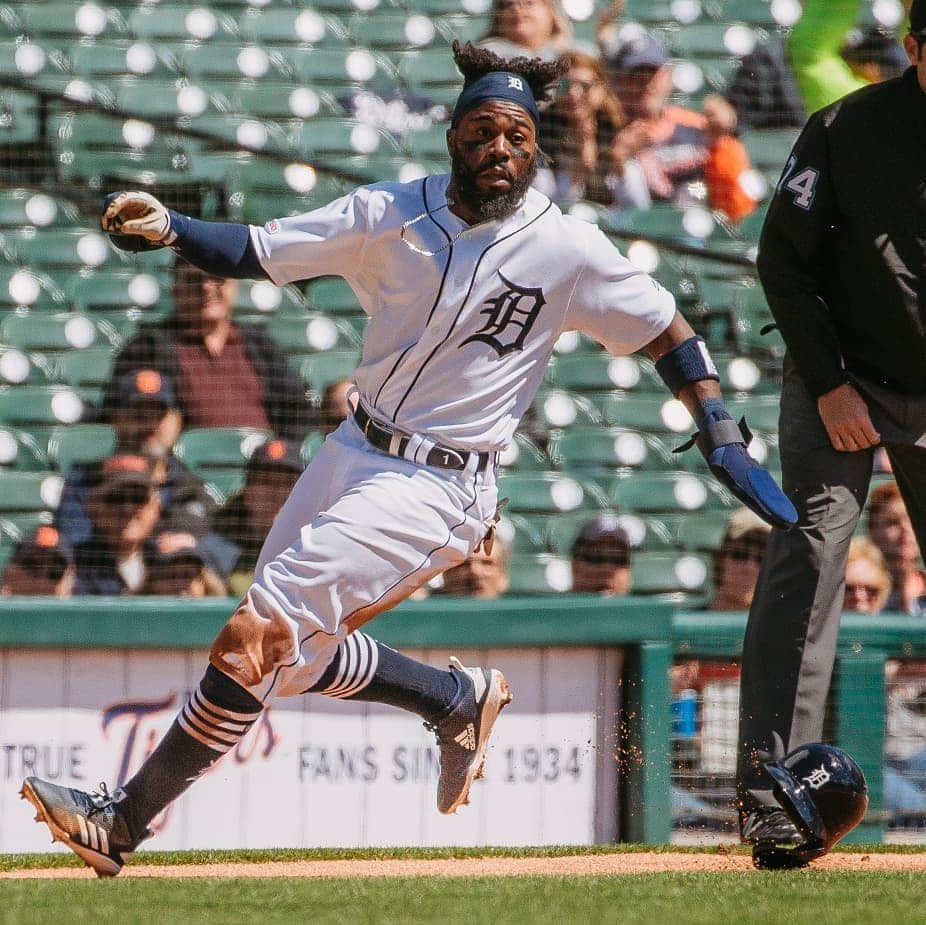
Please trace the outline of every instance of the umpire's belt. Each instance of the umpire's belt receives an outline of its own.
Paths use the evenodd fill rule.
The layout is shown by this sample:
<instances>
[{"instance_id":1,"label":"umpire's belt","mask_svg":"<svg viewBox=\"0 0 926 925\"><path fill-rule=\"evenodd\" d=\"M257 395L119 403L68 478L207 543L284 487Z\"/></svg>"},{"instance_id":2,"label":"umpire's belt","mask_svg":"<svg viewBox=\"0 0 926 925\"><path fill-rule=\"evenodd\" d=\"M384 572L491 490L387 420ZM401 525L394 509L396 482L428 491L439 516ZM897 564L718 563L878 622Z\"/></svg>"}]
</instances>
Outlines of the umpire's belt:
<instances>
[{"instance_id":1,"label":"umpire's belt","mask_svg":"<svg viewBox=\"0 0 926 925\"><path fill-rule=\"evenodd\" d=\"M465 470L469 461L470 453L438 444L418 434L410 435L404 434L374 420L359 403L352 413L355 420L369 442L377 448L391 455L401 457L420 464L455 470ZM478 454L477 472L484 472L496 454L483 452Z\"/></svg>"}]
</instances>

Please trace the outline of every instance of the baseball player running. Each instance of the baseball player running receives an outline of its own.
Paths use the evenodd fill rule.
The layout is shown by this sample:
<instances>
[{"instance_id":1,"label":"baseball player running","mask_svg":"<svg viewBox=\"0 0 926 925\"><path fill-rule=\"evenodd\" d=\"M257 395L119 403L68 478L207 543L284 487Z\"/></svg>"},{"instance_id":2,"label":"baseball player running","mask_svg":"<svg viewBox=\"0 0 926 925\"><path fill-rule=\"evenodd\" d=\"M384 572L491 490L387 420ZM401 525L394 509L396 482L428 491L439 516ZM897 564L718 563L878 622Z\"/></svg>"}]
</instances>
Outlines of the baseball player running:
<instances>
[{"instance_id":1,"label":"baseball player running","mask_svg":"<svg viewBox=\"0 0 926 925\"><path fill-rule=\"evenodd\" d=\"M309 214L270 221L263 228L200 221L172 212L146 192L125 192L107 196L101 223L118 244L134 249L165 246L210 273L227 277L268 278L277 285L334 273L349 281L370 320L356 382L353 413L327 441L297 484L269 533L255 570L255 580L212 646L205 675L158 746L121 790L91 794L29 777L21 790L53 833L101 876L114 875L148 832L148 823L244 736L271 699L311 692L344 699L385 703L417 713L438 738L440 757L437 809L449 814L466 802L499 712L512 698L501 671L463 666L454 658L446 672L412 660L361 632L359 627L474 551L492 530L497 505L496 462L534 396L561 330L584 330L617 355L646 348L664 379L698 421L698 444L718 478L761 515L781 527L794 522L794 510L769 475L748 456L743 434L725 411L713 362L664 289L631 265L595 226L563 215L549 199L529 187L536 171L538 107L561 67L535 59L502 60L488 51L454 44L455 60L465 79L447 134L452 172L407 183L386 182L365 186Z\"/></svg>"}]
</instances>

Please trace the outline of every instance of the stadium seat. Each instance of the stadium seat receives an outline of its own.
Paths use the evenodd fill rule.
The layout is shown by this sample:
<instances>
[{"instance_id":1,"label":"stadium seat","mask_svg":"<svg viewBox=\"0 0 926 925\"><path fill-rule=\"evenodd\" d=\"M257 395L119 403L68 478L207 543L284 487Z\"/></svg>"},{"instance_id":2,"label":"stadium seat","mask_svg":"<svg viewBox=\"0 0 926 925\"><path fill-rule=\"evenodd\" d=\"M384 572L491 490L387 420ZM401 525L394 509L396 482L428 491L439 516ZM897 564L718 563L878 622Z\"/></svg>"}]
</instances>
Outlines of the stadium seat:
<instances>
[{"instance_id":1,"label":"stadium seat","mask_svg":"<svg viewBox=\"0 0 926 925\"><path fill-rule=\"evenodd\" d=\"M0 387L0 424L13 426L34 433L44 433L40 426L77 423L84 414L84 404L79 395L72 389L64 386L42 385L23 385L11 387Z\"/></svg>"},{"instance_id":2,"label":"stadium seat","mask_svg":"<svg viewBox=\"0 0 926 925\"><path fill-rule=\"evenodd\" d=\"M274 316L268 319L266 331L281 349L288 353L312 353L337 349L344 349L359 346L353 331L344 322L337 322L321 314L300 316Z\"/></svg>"},{"instance_id":3,"label":"stadium seat","mask_svg":"<svg viewBox=\"0 0 926 925\"><path fill-rule=\"evenodd\" d=\"M611 480L608 493L611 504L622 511L647 512L657 513L690 512L729 506L733 502L711 476L685 472L636 472L626 476L618 476Z\"/></svg>"},{"instance_id":4,"label":"stadium seat","mask_svg":"<svg viewBox=\"0 0 926 925\"><path fill-rule=\"evenodd\" d=\"M177 69L172 56L149 45L129 40L112 41L82 41L71 46L69 50L69 60L71 68L76 75L86 78L109 79L125 76L134 76L164 79Z\"/></svg>"},{"instance_id":5,"label":"stadium seat","mask_svg":"<svg viewBox=\"0 0 926 925\"><path fill-rule=\"evenodd\" d=\"M449 51L445 46L445 39L436 30L432 20L423 14L397 10L382 10L373 15L366 13L358 13L347 23L351 41L362 46L390 50L406 50L410 48L423 48L439 41L445 54L449 55Z\"/></svg>"},{"instance_id":6,"label":"stadium seat","mask_svg":"<svg viewBox=\"0 0 926 925\"><path fill-rule=\"evenodd\" d=\"M693 429L693 421L681 402L675 399L666 391L659 393L639 393L613 392L593 393L589 396L605 424L659 434L675 434L688 435Z\"/></svg>"},{"instance_id":7,"label":"stadium seat","mask_svg":"<svg viewBox=\"0 0 926 925\"><path fill-rule=\"evenodd\" d=\"M212 485L225 499L236 492L243 483L245 465L255 449L273 436L269 432L247 428L197 428L183 431L174 449L176 456L205 481Z\"/></svg>"},{"instance_id":8,"label":"stadium seat","mask_svg":"<svg viewBox=\"0 0 926 925\"><path fill-rule=\"evenodd\" d=\"M554 464L547 455L526 433L516 433L510 444L501 453L499 457L499 465L503 471L526 472L545 472L550 470Z\"/></svg>"},{"instance_id":9,"label":"stadium seat","mask_svg":"<svg viewBox=\"0 0 926 925\"><path fill-rule=\"evenodd\" d=\"M357 297L347 282L342 277L322 277L311 281L306 288L305 295L311 307L326 314L343 315L355 314L362 311Z\"/></svg>"},{"instance_id":10,"label":"stadium seat","mask_svg":"<svg viewBox=\"0 0 926 925\"><path fill-rule=\"evenodd\" d=\"M263 79L259 82L240 80L226 83L223 90L230 112L283 121L298 119L310 119L317 115L326 116L346 115L345 111L332 94L318 87L312 88L290 81L275 82L269 79ZM211 85L206 81L205 86Z\"/></svg>"},{"instance_id":11,"label":"stadium seat","mask_svg":"<svg viewBox=\"0 0 926 925\"><path fill-rule=\"evenodd\" d=\"M645 551L632 556L632 584L631 593L636 594L678 593L695 594L706 592L710 588L711 565L709 557L691 553Z\"/></svg>"},{"instance_id":12,"label":"stadium seat","mask_svg":"<svg viewBox=\"0 0 926 925\"><path fill-rule=\"evenodd\" d=\"M95 268L107 265L120 265L121 259L102 232L87 228L62 229L54 228L22 228L3 233L2 244L13 260L47 272L65 270L74 272L86 267Z\"/></svg>"},{"instance_id":13,"label":"stadium seat","mask_svg":"<svg viewBox=\"0 0 926 925\"><path fill-rule=\"evenodd\" d=\"M80 217L76 206L67 200L30 188L7 188L0 191L0 229L27 226L42 228L53 224L57 227L76 225L80 223Z\"/></svg>"},{"instance_id":14,"label":"stadium seat","mask_svg":"<svg viewBox=\"0 0 926 925\"><path fill-rule=\"evenodd\" d=\"M752 48L745 45L747 34L752 33L751 39L754 44L758 37L742 24L731 24L727 22L701 22L688 25L684 28L668 33L670 52L682 58L720 58L743 55ZM744 44L737 44L737 39L741 40Z\"/></svg>"},{"instance_id":15,"label":"stadium seat","mask_svg":"<svg viewBox=\"0 0 926 925\"><path fill-rule=\"evenodd\" d=\"M57 473L13 471L0 468L0 509L4 514L4 520L16 524L17 520L10 515L15 514L33 514L37 512L55 510L59 503L64 480ZM23 520L35 521L35 516Z\"/></svg>"},{"instance_id":16,"label":"stadium seat","mask_svg":"<svg viewBox=\"0 0 926 925\"><path fill-rule=\"evenodd\" d=\"M543 594L567 592L571 589L572 577L570 564L567 559L547 553L533 554L514 554L509 561L509 594Z\"/></svg>"},{"instance_id":17,"label":"stadium seat","mask_svg":"<svg viewBox=\"0 0 926 925\"><path fill-rule=\"evenodd\" d=\"M532 405L532 411L538 423L544 427L551 429L567 428L576 425L601 423L602 417L589 396L556 388L540 388Z\"/></svg>"},{"instance_id":18,"label":"stadium seat","mask_svg":"<svg viewBox=\"0 0 926 925\"><path fill-rule=\"evenodd\" d=\"M41 133L38 98L34 95L2 88L0 88L0 145L22 145L38 141ZM4 49L0 46L0 76L21 77L17 72L10 73L2 67Z\"/></svg>"},{"instance_id":19,"label":"stadium seat","mask_svg":"<svg viewBox=\"0 0 926 925\"><path fill-rule=\"evenodd\" d=\"M129 20L130 31L134 36L144 39L156 39L180 41L225 41L236 38L237 28L233 17L211 10L205 5L194 6L183 4L158 3L154 5L139 4Z\"/></svg>"},{"instance_id":20,"label":"stadium seat","mask_svg":"<svg viewBox=\"0 0 926 925\"><path fill-rule=\"evenodd\" d=\"M99 270L93 273L76 277L68 288L67 294L75 311L91 313L135 308L145 312L149 311L156 312L158 308L169 308L172 304L170 282L163 271L141 272L131 269Z\"/></svg>"},{"instance_id":21,"label":"stadium seat","mask_svg":"<svg viewBox=\"0 0 926 925\"><path fill-rule=\"evenodd\" d=\"M49 434L47 450L49 463L65 476L72 465L93 462L109 457L116 450L116 433L110 424L75 424L61 427L54 427Z\"/></svg>"},{"instance_id":22,"label":"stadium seat","mask_svg":"<svg viewBox=\"0 0 926 925\"><path fill-rule=\"evenodd\" d=\"M53 367L48 364L47 358L39 354L28 355L18 348L0 346L0 384L7 385L15 385L41 383L48 381L54 374Z\"/></svg>"},{"instance_id":23,"label":"stadium seat","mask_svg":"<svg viewBox=\"0 0 926 925\"><path fill-rule=\"evenodd\" d=\"M675 532L675 538L678 545L687 550L694 551L709 552L719 549L726 531L728 522L732 511L723 510L705 511L699 512L698 516L687 516L680 519Z\"/></svg>"},{"instance_id":24,"label":"stadium seat","mask_svg":"<svg viewBox=\"0 0 926 925\"><path fill-rule=\"evenodd\" d=\"M499 495L509 498L511 512L559 513L575 510L589 503L585 490L577 480L568 476L556 473L518 473L506 471L499 478Z\"/></svg>"},{"instance_id":25,"label":"stadium seat","mask_svg":"<svg viewBox=\"0 0 926 925\"><path fill-rule=\"evenodd\" d=\"M339 44L344 42L346 30L343 25L336 17L329 15L323 16L314 9L297 6L281 7L250 8L238 18L238 30L243 40L254 44L268 46L301 44L314 46L322 44Z\"/></svg>"},{"instance_id":26,"label":"stadium seat","mask_svg":"<svg viewBox=\"0 0 926 925\"><path fill-rule=\"evenodd\" d=\"M564 389L578 392L612 390L616 389L663 393L666 389L652 362L637 356L613 357L603 352L592 354L573 354L554 357L548 369L547 380L551 385Z\"/></svg>"},{"instance_id":27,"label":"stadium seat","mask_svg":"<svg viewBox=\"0 0 926 925\"><path fill-rule=\"evenodd\" d=\"M550 454L556 464L577 478L581 478L583 472L590 476L601 470L605 472L618 468L672 469L679 464L659 440L651 435L624 428L598 426L589 427L576 427L561 432L552 439Z\"/></svg>"},{"instance_id":28,"label":"stadium seat","mask_svg":"<svg viewBox=\"0 0 926 925\"><path fill-rule=\"evenodd\" d=\"M28 432L6 427L0 427L0 468L11 470L28 471L47 471L49 467L45 449L35 437Z\"/></svg>"},{"instance_id":29,"label":"stadium seat","mask_svg":"<svg viewBox=\"0 0 926 925\"><path fill-rule=\"evenodd\" d=\"M299 48L287 49L275 48L270 57L281 62L278 69L287 71L301 83L313 86L317 84L325 85L345 91L354 86L364 85L381 72L388 72L388 68L383 61L368 50L356 48L329 48L324 47L311 49Z\"/></svg>"},{"instance_id":30,"label":"stadium seat","mask_svg":"<svg viewBox=\"0 0 926 925\"><path fill-rule=\"evenodd\" d=\"M298 124L290 139L294 152L301 158L327 158L355 154L371 154L382 148L389 151L397 149L385 133L372 125L355 120L334 117L330 118L317 118L307 122Z\"/></svg>"},{"instance_id":31,"label":"stadium seat","mask_svg":"<svg viewBox=\"0 0 926 925\"><path fill-rule=\"evenodd\" d=\"M107 347L92 347L82 350L72 350L58 356L56 362L57 379L74 387L79 393L84 386L98 389L109 383L114 357L114 348Z\"/></svg>"},{"instance_id":32,"label":"stadium seat","mask_svg":"<svg viewBox=\"0 0 926 925\"><path fill-rule=\"evenodd\" d=\"M300 365L300 375L304 382L316 393L320 395L329 384L347 378L351 378L360 360L360 350L344 350L342 351L326 351L304 358Z\"/></svg>"},{"instance_id":33,"label":"stadium seat","mask_svg":"<svg viewBox=\"0 0 926 925\"><path fill-rule=\"evenodd\" d=\"M65 351L73 349L83 349L101 341L105 342L98 327L87 316L74 313L43 315L7 315L0 324L0 338L5 343L25 351Z\"/></svg>"}]
</instances>

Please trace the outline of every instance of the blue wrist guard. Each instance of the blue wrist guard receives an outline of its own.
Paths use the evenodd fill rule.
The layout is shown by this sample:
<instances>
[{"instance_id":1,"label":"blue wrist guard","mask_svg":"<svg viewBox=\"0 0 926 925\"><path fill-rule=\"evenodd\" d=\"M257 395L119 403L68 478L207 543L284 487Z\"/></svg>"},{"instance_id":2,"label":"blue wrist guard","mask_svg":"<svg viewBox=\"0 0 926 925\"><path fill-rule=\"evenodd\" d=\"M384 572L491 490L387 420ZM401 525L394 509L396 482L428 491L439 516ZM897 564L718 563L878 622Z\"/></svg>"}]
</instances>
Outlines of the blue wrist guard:
<instances>
[{"instance_id":1,"label":"blue wrist guard","mask_svg":"<svg viewBox=\"0 0 926 925\"><path fill-rule=\"evenodd\" d=\"M788 529L799 521L796 509L769 473L748 454L747 447L753 438L744 418L737 424L730 416L721 399L714 398L704 401L697 434L674 452L681 452L695 445L706 459L713 475L745 505L774 527Z\"/></svg>"},{"instance_id":2,"label":"blue wrist guard","mask_svg":"<svg viewBox=\"0 0 926 925\"><path fill-rule=\"evenodd\" d=\"M171 230L177 235L170 247L184 259L208 273L221 277L261 279L267 276L260 264L250 239L249 227L244 224L198 220L168 209Z\"/></svg>"},{"instance_id":3,"label":"blue wrist guard","mask_svg":"<svg viewBox=\"0 0 926 925\"><path fill-rule=\"evenodd\" d=\"M702 338L694 336L684 341L662 356L655 364L655 369L674 396L678 396L684 386L691 383L708 379L718 381L720 377Z\"/></svg>"}]
</instances>

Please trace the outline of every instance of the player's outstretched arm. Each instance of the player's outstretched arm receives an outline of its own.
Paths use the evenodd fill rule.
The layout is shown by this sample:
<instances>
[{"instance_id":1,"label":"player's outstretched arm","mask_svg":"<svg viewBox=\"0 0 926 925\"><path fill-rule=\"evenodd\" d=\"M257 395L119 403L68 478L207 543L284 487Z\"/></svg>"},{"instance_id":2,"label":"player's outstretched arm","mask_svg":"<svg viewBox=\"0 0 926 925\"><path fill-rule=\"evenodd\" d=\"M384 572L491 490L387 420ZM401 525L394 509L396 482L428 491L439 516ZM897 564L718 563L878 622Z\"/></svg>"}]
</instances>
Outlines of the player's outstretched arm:
<instances>
[{"instance_id":1,"label":"player's outstretched arm","mask_svg":"<svg viewBox=\"0 0 926 925\"><path fill-rule=\"evenodd\" d=\"M268 278L259 262L251 240L249 226L235 223L201 221L166 208L158 199L146 192L130 191L109 194L104 201L100 225L108 233L115 246L128 251L140 251L169 246L188 262L211 274L234 278Z\"/></svg>"},{"instance_id":2,"label":"player's outstretched arm","mask_svg":"<svg viewBox=\"0 0 926 925\"><path fill-rule=\"evenodd\" d=\"M683 402L695 420L698 430L694 443L706 458L712 472L740 501L773 526L787 529L798 521L796 510L768 472L747 453L747 446L751 436L747 427L735 423L725 407L719 385L719 376L703 340L695 335L687 321L677 311L670 325L645 348L656 363L656 369L673 394Z\"/></svg>"}]
</instances>

